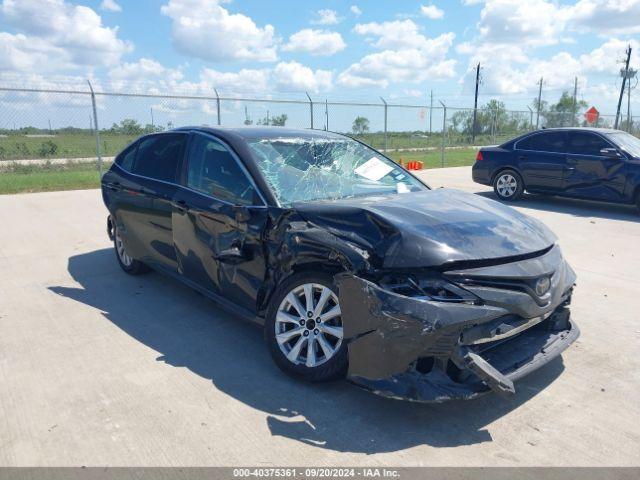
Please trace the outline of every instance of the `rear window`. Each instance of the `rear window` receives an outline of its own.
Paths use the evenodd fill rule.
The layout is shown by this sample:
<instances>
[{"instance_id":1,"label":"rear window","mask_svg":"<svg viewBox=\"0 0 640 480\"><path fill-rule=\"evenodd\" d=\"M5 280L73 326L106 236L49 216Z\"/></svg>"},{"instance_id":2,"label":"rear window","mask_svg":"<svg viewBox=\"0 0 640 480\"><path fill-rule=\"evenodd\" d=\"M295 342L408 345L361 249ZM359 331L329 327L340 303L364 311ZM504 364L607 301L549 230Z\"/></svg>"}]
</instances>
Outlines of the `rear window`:
<instances>
[{"instance_id":1,"label":"rear window","mask_svg":"<svg viewBox=\"0 0 640 480\"><path fill-rule=\"evenodd\" d=\"M139 175L167 182L176 182L178 172L178 168L181 162L186 136L182 134L164 134L149 137L142 139L139 144L133 168L133 173Z\"/></svg>"},{"instance_id":2,"label":"rear window","mask_svg":"<svg viewBox=\"0 0 640 480\"><path fill-rule=\"evenodd\" d=\"M566 136L565 132L545 132L543 133L537 133L519 141L516 145L517 149L537 151L544 152L561 153L566 151Z\"/></svg>"},{"instance_id":3,"label":"rear window","mask_svg":"<svg viewBox=\"0 0 640 480\"><path fill-rule=\"evenodd\" d=\"M123 169L129 172L132 170L133 165L137 149L137 144L134 144L124 151L116 158L115 163Z\"/></svg>"}]
</instances>

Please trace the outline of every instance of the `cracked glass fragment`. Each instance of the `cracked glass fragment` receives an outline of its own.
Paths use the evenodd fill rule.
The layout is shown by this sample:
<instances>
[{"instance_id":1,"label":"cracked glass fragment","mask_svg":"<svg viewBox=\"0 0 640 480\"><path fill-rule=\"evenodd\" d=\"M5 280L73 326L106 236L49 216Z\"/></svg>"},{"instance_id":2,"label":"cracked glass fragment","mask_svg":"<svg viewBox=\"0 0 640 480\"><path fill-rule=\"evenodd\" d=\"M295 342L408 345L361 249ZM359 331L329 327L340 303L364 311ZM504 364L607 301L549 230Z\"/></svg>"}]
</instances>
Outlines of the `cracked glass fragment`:
<instances>
[{"instance_id":1,"label":"cracked glass fragment","mask_svg":"<svg viewBox=\"0 0 640 480\"><path fill-rule=\"evenodd\" d=\"M250 141L249 145L254 156L255 161L281 205L286 207L294 203L318 200L333 200L345 198L407 193L425 188L418 180L409 175L392 161L383 157L373 150L351 139L324 138L282 137Z\"/></svg>"}]
</instances>

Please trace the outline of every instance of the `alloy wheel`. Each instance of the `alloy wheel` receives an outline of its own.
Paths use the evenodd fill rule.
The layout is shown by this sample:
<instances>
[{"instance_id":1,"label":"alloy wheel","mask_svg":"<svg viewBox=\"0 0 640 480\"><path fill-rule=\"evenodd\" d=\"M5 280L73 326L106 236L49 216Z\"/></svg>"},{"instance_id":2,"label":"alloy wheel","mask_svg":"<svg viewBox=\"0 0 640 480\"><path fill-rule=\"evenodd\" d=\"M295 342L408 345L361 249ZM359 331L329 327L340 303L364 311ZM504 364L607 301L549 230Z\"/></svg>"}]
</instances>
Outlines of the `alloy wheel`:
<instances>
[{"instance_id":1,"label":"alloy wheel","mask_svg":"<svg viewBox=\"0 0 640 480\"><path fill-rule=\"evenodd\" d=\"M340 348L343 338L343 332L340 307L337 296L330 288L318 283L307 283L296 287L289 292L282 301L276 314L275 325L275 337L281 351L290 362L296 365L304 365L308 367L315 367L326 362L335 356Z\"/></svg>"},{"instance_id":2,"label":"alloy wheel","mask_svg":"<svg viewBox=\"0 0 640 480\"><path fill-rule=\"evenodd\" d=\"M497 180L496 185L496 189L500 196L508 198L514 195L518 187L517 181L513 175L507 173L500 176Z\"/></svg>"}]
</instances>

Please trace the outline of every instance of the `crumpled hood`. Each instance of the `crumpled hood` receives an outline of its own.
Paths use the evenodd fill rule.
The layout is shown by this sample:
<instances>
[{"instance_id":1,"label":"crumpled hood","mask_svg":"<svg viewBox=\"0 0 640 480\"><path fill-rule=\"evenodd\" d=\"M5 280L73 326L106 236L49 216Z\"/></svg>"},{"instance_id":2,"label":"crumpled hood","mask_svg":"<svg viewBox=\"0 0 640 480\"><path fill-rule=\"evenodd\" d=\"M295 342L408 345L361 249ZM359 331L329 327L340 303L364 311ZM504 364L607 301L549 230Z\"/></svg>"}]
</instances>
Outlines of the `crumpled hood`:
<instances>
[{"instance_id":1,"label":"crumpled hood","mask_svg":"<svg viewBox=\"0 0 640 480\"><path fill-rule=\"evenodd\" d=\"M498 202L479 196L452 189L437 189L422 192L347 199L294 205L296 210L309 222L326 229L338 237L369 251L378 267L387 268L402 268L433 267L456 261L483 260L527 254L545 249L555 242L556 236L542 223Z\"/></svg>"}]
</instances>

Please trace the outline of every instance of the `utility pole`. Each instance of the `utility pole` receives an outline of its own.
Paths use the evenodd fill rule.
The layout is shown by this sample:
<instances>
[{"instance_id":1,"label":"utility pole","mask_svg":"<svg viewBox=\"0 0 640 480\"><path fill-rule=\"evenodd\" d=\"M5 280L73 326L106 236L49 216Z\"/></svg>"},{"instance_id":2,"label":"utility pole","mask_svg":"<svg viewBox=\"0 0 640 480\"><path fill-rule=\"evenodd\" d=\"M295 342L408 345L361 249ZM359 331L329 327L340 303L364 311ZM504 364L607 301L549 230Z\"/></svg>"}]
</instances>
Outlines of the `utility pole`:
<instances>
[{"instance_id":1,"label":"utility pole","mask_svg":"<svg viewBox=\"0 0 640 480\"><path fill-rule=\"evenodd\" d=\"M537 108L536 125L536 129L540 128L539 127L539 121L541 106L541 96L542 92L543 78L541 77L539 81L539 90L537 102Z\"/></svg>"},{"instance_id":2,"label":"utility pole","mask_svg":"<svg viewBox=\"0 0 640 480\"><path fill-rule=\"evenodd\" d=\"M430 99L429 118L429 132L431 135L432 131L432 122L433 102L433 90L431 90L430 93Z\"/></svg>"},{"instance_id":3,"label":"utility pole","mask_svg":"<svg viewBox=\"0 0 640 480\"><path fill-rule=\"evenodd\" d=\"M577 80L578 82L577 75L574 79L574 84L573 103L573 107L572 112L573 114L571 122L571 126L575 126L575 123L577 111Z\"/></svg>"},{"instance_id":4,"label":"utility pole","mask_svg":"<svg viewBox=\"0 0 640 480\"><path fill-rule=\"evenodd\" d=\"M632 79L637 75L637 70L631 68L627 70L627 130L630 134L632 130L632 121L630 105L631 103L631 93L632 87L631 83Z\"/></svg>"},{"instance_id":5,"label":"utility pole","mask_svg":"<svg viewBox=\"0 0 640 480\"><path fill-rule=\"evenodd\" d=\"M615 121L614 129L618 129L620 113L623 96L628 73L629 71L629 65L631 53L632 50L630 44L626 50L627 56L625 64L625 68L621 71L621 75L623 79L618 102Z\"/></svg>"},{"instance_id":6,"label":"utility pole","mask_svg":"<svg viewBox=\"0 0 640 480\"><path fill-rule=\"evenodd\" d=\"M151 124L153 129L155 130L154 118L153 113L153 107L150 108Z\"/></svg>"},{"instance_id":7,"label":"utility pole","mask_svg":"<svg viewBox=\"0 0 640 480\"><path fill-rule=\"evenodd\" d=\"M476 144L475 143L476 128L477 110L478 96L480 77L480 61L476 68L475 90L474 109L473 113L472 136L472 145Z\"/></svg>"}]
</instances>

